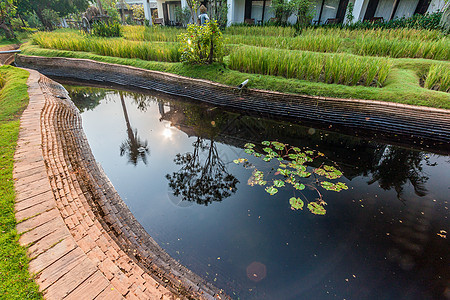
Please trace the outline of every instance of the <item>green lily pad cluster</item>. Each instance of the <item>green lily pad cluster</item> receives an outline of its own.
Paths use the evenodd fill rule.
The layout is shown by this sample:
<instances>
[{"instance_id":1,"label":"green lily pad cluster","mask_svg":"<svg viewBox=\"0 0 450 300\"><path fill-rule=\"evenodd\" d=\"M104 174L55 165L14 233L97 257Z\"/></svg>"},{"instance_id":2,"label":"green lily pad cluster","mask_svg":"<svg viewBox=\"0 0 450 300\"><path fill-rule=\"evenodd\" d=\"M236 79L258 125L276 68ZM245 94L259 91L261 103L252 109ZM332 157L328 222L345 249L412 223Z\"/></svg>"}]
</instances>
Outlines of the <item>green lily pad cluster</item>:
<instances>
[{"instance_id":1,"label":"green lily pad cluster","mask_svg":"<svg viewBox=\"0 0 450 300\"><path fill-rule=\"evenodd\" d=\"M267 162L274 160L278 160L278 168L274 168L274 173L271 171L267 172L266 177L272 176L271 179L266 178L264 172L255 168L248 182L249 185L257 185L264 186L269 183L265 188L266 192L271 195L278 193L279 189L291 186L295 194L296 191L301 193L307 186L316 191L319 196L315 201L310 201L307 206L311 213L319 215L323 215L327 212L324 206L327 203L322 199L322 195L318 189L320 187L326 190L338 192L349 188L344 183L340 182L335 183L321 180L320 177L324 177L329 180L334 180L339 178L344 174L334 166L322 164L309 173L306 164L313 162L315 158L324 157L323 153L311 150L303 150L297 147L293 147L277 141L263 141L259 147L252 143L246 143L244 147L244 152L255 157ZM291 209L296 210L303 209L305 203L301 198L293 197L289 199ZM249 165L248 159L240 158L233 161L237 164L243 163ZM314 173L314 178L309 179Z\"/></svg>"}]
</instances>

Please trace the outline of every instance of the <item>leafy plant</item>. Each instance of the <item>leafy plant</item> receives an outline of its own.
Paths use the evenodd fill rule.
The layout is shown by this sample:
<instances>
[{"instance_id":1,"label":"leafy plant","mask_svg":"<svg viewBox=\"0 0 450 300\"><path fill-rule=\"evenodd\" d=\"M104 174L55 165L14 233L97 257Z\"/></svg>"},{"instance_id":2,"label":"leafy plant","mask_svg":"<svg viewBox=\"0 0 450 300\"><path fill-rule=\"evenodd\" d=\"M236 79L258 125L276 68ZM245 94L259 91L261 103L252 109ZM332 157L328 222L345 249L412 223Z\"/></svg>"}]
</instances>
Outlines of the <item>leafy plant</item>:
<instances>
[{"instance_id":1,"label":"leafy plant","mask_svg":"<svg viewBox=\"0 0 450 300\"><path fill-rule=\"evenodd\" d=\"M181 23L183 27L186 27L188 23L191 18L191 13L189 8L187 7L182 8L180 7L176 7L175 10L175 17L177 21Z\"/></svg>"},{"instance_id":2,"label":"leafy plant","mask_svg":"<svg viewBox=\"0 0 450 300\"><path fill-rule=\"evenodd\" d=\"M117 22L97 22L92 25L92 28L91 33L96 36L105 37L118 37L122 36L121 25Z\"/></svg>"},{"instance_id":3,"label":"leafy plant","mask_svg":"<svg viewBox=\"0 0 450 300\"><path fill-rule=\"evenodd\" d=\"M181 55L181 61L196 64L210 64L215 61L222 62L224 55L224 43L222 34L218 26L217 21L213 20L208 20L204 26L193 24L188 25L187 32L179 35L179 39L182 45L180 49Z\"/></svg>"},{"instance_id":4,"label":"leafy plant","mask_svg":"<svg viewBox=\"0 0 450 300\"><path fill-rule=\"evenodd\" d=\"M349 188L342 182L332 182L321 179L322 176L329 180L338 179L344 174L334 166L326 165L324 161L324 154L317 151L309 150L305 150L275 141L264 141L258 146L252 143L245 144L245 153L266 162L274 161L279 167L274 167L270 166L272 170L277 170L272 175L272 171L266 172L266 174L255 166L249 163L248 159L244 158L239 158L233 161L237 164L242 164L247 168L254 168L252 174L247 183L252 186L256 185L265 186L265 191L270 195L274 195L278 193L279 189L291 187L294 193L294 197L290 197L289 202L293 210L303 209L304 205L304 201L300 198L295 196L296 192L300 193L308 203L307 208L314 214L323 215L327 212L324 207L326 204L318 188L322 188L326 190L338 192ZM316 191L318 197L313 201L308 201L301 191L307 187ZM319 167L314 168L306 166L317 159L322 161ZM308 173L308 168L313 169ZM261 169L265 167L263 162ZM312 174L315 178L310 178Z\"/></svg>"},{"instance_id":5,"label":"leafy plant","mask_svg":"<svg viewBox=\"0 0 450 300\"><path fill-rule=\"evenodd\" d=\"M350 2L351 3L348 3L346 15L346 20L347 24L352 24L354 19L353 11L354 9L354 3Z\"/></svg>"}]
</instances>

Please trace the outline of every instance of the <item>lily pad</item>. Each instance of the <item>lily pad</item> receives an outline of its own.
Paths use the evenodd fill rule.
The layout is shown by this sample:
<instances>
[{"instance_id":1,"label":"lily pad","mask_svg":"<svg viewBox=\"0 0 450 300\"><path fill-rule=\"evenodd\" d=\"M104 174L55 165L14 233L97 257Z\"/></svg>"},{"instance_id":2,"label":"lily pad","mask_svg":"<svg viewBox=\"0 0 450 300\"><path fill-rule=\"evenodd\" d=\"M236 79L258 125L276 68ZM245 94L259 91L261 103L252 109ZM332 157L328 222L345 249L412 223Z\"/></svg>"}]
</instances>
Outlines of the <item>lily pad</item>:
<instances>
[{"instance_id":1,"label":"lily pad","mask_svg":"<svg viewBox=\"0 0 450 300\"><path fill-rule=\"evenodd\" d=\"M248 154L252 154L256 151L255 150L248 148L250 149L245 149L244 152Z\"/></svg>"},{"instance_id":2,"label":"lily pad","mask_svg":"<svg viewBox=\"0 0 450 300\"><path fill-rule=\"evenodd\" d=\"M255 146L255 144L251 143L247 143L243 146L248 149L253 149Z\"/></svg>"},{"instance_id":3,"label":"lily pad","mask_svg":"<svg viewBox=\"0 0 450 300\"><path fill-rule=\"evenodd\" d=\"M264 141L260 143L263 145L268 146L270 145L270 142L268 141Z\"/></svg>"},{"instance_id":4,"label":"lily pad","mask_svg":"<svg viewBox=\"0 0 450 300\"><path fill-rule=\"evenodd\" d=\"M270 187L266 187L265 190L265 191L271 195L273 195L277 193L278 191L279 190L272 186L268 186Z\"/></svg>"},{"instance_id":5,"label":"lily pad","mask_svg":"<svg viewBox=\"0 0 450 300\"><path fill-rule=\"evenodd\" d=\"M327 190L334 191L338 192L342 190L347 190L348 188L345 183L340 182L336 183L332 183L327 181L322 181L324 182L320 182L320 184L323 188Z\"/></svg>"},{"instance_id":6,"label":"lily pad","mask_svg":"<svg viewBox=\"0 0 450 300\"><path fill-rule=\"evenodd\" d=\"M292 197L289 200L290 206L291 204L291 209L295 210L302 209L303 209L304 203L300 198Z\"/></svg>"},{"instance_id":7,"label":"lily pad","mask_svg":"<svg viewBox=\"0 0 450 300\"><path fill-rule=\"evenodd\" d=\"M285 182L281 180L274 180L273 182L276 187L283 187L285 186Z\"/></svg>"},{"instance_id":8,"label":"lily pad","mask_svg":"<svg viewBox=\"0 0 450 300\"><path fill-rule=\"evenodd\" d=\"M294 188L298 190L302 190L305 189L305 185L301 183L297 182L293 184Z\"/></svg>"},{"instance_id":9,"label":"lily pad","mask_svg":"<svg viewBox=\"0 0 450 300\"><path fill-rule=\"evenodd\" d=\"M243 163L247 161L248 160L243 158L239 158L232 161L236 164Z\"/></svg>"},{"instance_id":10,"label":"lily pad","mask_svg":"<svg viewBox=\"0 0 450 300\"><path fill-rule=\"evenodd\" d=\"M318 215L325 215L326 213L326 209L322 206L319 204L315 202L310 202L307 206L311 213Z\"/></svg>"}]
</instances>

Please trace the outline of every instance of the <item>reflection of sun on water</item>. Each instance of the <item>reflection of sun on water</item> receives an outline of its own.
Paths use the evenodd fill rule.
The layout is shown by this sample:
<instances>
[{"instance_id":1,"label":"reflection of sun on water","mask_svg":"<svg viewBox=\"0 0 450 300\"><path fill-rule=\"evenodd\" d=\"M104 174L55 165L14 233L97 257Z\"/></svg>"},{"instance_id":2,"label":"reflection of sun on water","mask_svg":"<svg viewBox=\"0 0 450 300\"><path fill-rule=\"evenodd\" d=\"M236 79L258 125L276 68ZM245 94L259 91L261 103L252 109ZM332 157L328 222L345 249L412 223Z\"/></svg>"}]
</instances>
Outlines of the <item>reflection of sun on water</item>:
<instances>
[{"instance_id":1,"label":"reflection of sun on water","mask_svg":"<svg viewBox=\"0 0 450 300\"><path fill-rule=\"evenodd\" d=\"M173 133L172 129L169 127L165 127L162 133L162 135L163 135L165 139L172 139Z\"/></svg>"}]
</instances>

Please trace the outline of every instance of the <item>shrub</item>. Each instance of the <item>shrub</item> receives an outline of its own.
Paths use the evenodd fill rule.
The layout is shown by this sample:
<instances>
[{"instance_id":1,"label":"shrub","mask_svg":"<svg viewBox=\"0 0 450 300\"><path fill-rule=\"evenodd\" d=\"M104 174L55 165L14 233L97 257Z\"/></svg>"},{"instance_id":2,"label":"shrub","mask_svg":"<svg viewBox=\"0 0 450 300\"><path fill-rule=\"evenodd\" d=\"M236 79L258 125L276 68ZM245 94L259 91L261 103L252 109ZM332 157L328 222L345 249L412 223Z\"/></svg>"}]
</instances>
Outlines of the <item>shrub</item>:
<instances>
[{"instance_id":1,"label":"shrub","mask_svg":"<svg viewBox=\"0 0 450 300\"><path fill-rule=\"evenodd\" d=\"M122 36L121 25L117 22L97 22L92 25L92 29L91 31L92 35L103 37L118 37Z\"/></svg>"},{"instance_id":2,"label":"shrub","mask_svg":"<svg viewBox=\"0 0 450 300\"><path fill-rule=\"evenodd\" d=\"M205 25L202 26L193 24L188 25L187 32L179 35L179 39L182 44L180 49L182 62L205 64L206 63L210 64L215 61L222 62L224 55L224 43L222 34L218 26L217 21L213 20L211 21L207 21Z\"/></svg>"}]
</instances>

